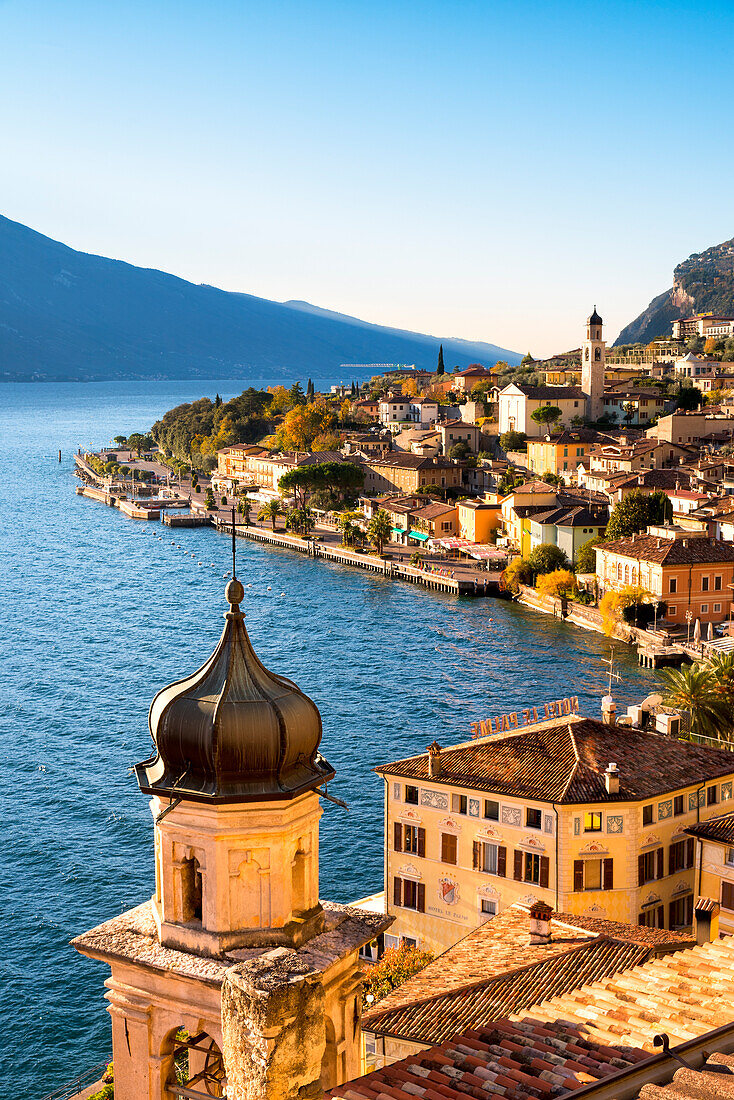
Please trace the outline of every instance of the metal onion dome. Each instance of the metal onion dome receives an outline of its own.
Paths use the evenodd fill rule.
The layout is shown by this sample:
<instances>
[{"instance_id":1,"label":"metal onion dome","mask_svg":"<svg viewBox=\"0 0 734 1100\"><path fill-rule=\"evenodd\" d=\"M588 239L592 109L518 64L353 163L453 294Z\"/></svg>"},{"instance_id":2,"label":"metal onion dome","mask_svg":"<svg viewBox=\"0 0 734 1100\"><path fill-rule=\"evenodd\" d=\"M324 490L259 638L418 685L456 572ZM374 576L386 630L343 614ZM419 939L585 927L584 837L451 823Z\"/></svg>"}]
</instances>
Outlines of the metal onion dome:
<instances>
[{"instance_id":1,"label":"metal onion dome","mask_svg":"<svg viewBox=\"0 0 734 1100\"><path fill-rule=\"evenodd\" d=\"M210 802L262 801L293 798L333 778L335 772L317 750L323 733L317 705L289 680L267 670L254 653L240 608L245 589L234 576L225 589L230 609L225 615L226 623L218 645L206 663L192 675L166 687L155 696L149 712L149 726L157 751L155 756L135 767L139 786L145 793Z\"/></svg>"},{"instance_id":2,"label":"metal onion dome","mask_svg":"<svg viewBox=\"0 0 734 1100\"><path fill-rule=\"evenodd\" d=\"M590 325L602 325L603 323L602 319L598 313L595 305L592 315L588 319L587 323Z\"/></svg>"}]
</instances>

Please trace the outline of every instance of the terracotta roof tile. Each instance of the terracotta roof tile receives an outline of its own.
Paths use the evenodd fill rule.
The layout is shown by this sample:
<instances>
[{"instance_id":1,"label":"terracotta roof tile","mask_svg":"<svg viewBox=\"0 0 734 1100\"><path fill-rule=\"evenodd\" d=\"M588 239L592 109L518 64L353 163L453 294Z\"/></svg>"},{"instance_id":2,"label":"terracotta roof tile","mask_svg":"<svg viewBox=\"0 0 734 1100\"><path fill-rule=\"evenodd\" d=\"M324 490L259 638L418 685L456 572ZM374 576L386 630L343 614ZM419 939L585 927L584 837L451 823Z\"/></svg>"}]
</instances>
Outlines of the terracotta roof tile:
<instances>
[{"instance_id":1,"label":"terracotta roof tile","mask_svg":"<svg viewBox=\"0 0 734 1100\"><path fill-rule=\"evenodd\" d=\"M447 785L565 804L640 800L734 771L734 758L730 753L664 737L630 727L608 726L597 720L573 715L532 725L518 732L477 739L441 750L441 775L429 778L427 753L377 767L376 772L429 782L433 785ZM604 776L609 761L617 761L620 771L619 793L607 793Z\"/></svg>"},{"instance_id":2,"label":"terracotta roof tile","mask_svg":"<svg viewBox=\"0 0 734 1100\"><path fill-rule=\"evenodd\" d=\"M705 822L696 824L687 828L686 832L703 839L707 839L726 844L734 845L734 812L713 818Z\"/></svg>"}]
</instances>

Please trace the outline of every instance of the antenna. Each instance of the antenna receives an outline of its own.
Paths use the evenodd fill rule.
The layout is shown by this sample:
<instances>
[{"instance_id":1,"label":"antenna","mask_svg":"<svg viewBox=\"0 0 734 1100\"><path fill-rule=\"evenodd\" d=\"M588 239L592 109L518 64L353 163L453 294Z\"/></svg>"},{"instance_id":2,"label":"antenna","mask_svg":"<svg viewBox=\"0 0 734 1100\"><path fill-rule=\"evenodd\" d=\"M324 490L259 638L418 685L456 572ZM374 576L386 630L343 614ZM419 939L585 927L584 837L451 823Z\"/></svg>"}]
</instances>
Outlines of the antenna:
<instances>
[{"instance_id":1,"label":"antenna","mask_svg":"<svg viewBox=\"0 0 734 1100\"><path fill-rule=\"evenodd\" d=\"M610 656L608 659L602 658L602 663L605 663L609 665L609 675L608 694L612 695L612 681L619 682L622 678L620 674L614 672L614 649L612 648Z\"/></svg>"},{"instance_id":2,"label":"antenna","mask_svg":"<svg viewBox=\"0 0 734 1100\"><path fill-rule=\"evenodd\" d=\"M232 578L235 579L236 559L235 525L235 508L233 504L232 509Z\"/></svg>"}]
</instances>

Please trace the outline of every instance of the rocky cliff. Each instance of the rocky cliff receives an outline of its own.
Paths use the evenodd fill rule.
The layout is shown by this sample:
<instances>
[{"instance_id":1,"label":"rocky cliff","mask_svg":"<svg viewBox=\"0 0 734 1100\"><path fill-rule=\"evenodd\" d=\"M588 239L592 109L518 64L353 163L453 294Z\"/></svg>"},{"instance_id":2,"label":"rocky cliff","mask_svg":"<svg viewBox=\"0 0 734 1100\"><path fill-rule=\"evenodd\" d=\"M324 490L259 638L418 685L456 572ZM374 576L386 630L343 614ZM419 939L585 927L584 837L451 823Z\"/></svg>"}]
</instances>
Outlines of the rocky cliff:
<instances>
[{"instance_id":1,"label":"rocky cliff","mask_svg":"<svg viewBox=\"0 0 734 1100\"><path fill-rule=\"evenodd\" d=\"M616 341L616 345L647 341L670 335L672 322L675 318L701 312L712 312L734 315L734 238L689 257L674 269L673 286L652 300L645 310L621 331Z\"/></svg>"}]
</instances>

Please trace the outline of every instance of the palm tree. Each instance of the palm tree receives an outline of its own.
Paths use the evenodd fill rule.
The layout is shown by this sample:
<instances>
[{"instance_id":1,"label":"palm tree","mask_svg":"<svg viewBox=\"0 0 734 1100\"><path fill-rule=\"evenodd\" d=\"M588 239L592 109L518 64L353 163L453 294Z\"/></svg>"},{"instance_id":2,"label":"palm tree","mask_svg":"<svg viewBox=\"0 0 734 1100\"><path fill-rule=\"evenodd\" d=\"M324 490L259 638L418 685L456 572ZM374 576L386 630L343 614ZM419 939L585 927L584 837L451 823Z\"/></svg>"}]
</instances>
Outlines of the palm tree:
<instances>
[{"instance_id":1,"label":"palm tree","mask_svg":"<svg viewBox=\"0 0 734 1100\"><path fill-rule=\"evenodd\" d=\"M389 515L384 509L379 509L369 522L367 529L368 538L377 548L378 554L382 553L385 542L389 541L392 531L392 522Z\"/></svg>"},{"instance_id":2,"label":"palm tree","mask_svg":"<svg viewBox=\"0 0 734 1100\"><path fill-rule=\"evenodd\" d=\"M249 526L252 507L251 502L247 496L244 496L241 501L241 507L244 520L246 526Z\"/></svg>"},{"instance_id":3,"label":"palm tree","mask_svg":"<svg viewBox=\"0 0 734 1100\"><path fill-rule=\"evenodd\" d=\"M661 672L663 704L672 708L689 711L691 718L691 732L698 735L719 738L726 725L727 718L726 707L716 685L711 669L696 664L675 669L666 669Z\"/></svg>"},{"instance_id":4,"label":"palm tree","mask_svg":"<svg viewBox=\"0 0 734 1100\"><path fill-rule=\"evenodd\" d=\"M726 727L721 729L719 736L727 740L731 740L734 729L734 654L730 653L723 654L713 654L708 657L706 663L711 679L713 689L725 711L726 719Z\"/></svg>"},{"instance_id":5,"label":"palm tree","mask_svg":"<svg viewBox=\"0 0 734 1100\"><path fill-rule=\"evenodd\" d=\"M278 516L283 515L283 509L280 500L274 499L261 506L258 515L258 519L264 521L271 520L273 532L276 530L276 523Z\"/></svg>"}]
</instances>

